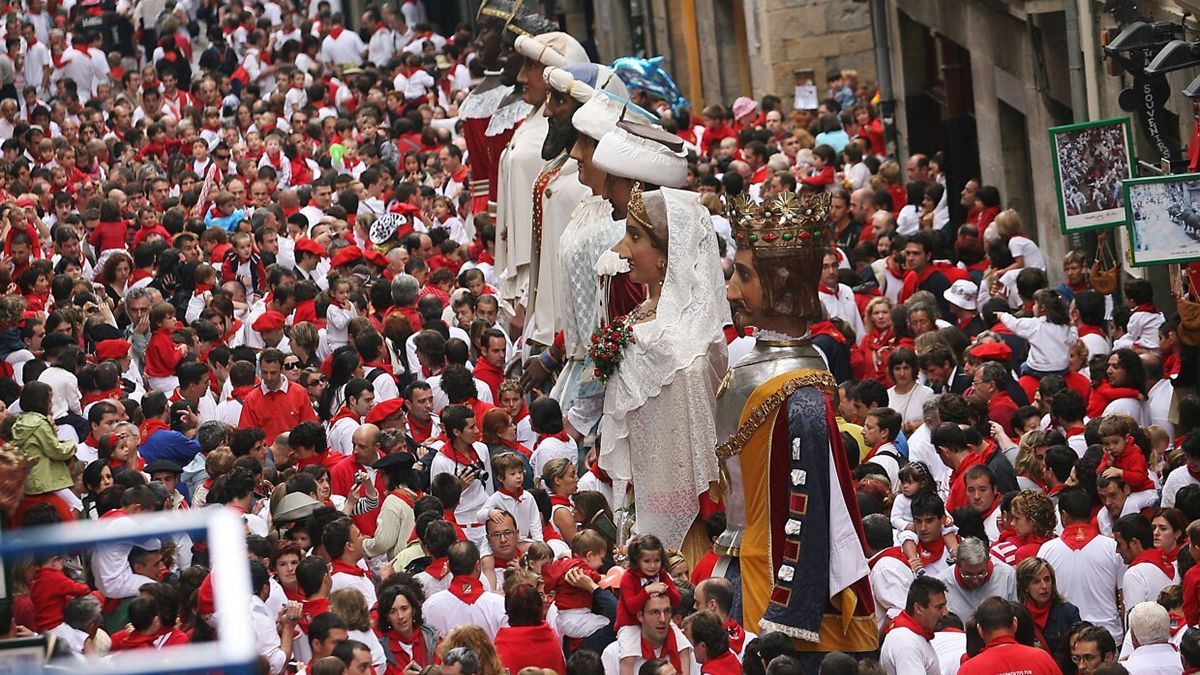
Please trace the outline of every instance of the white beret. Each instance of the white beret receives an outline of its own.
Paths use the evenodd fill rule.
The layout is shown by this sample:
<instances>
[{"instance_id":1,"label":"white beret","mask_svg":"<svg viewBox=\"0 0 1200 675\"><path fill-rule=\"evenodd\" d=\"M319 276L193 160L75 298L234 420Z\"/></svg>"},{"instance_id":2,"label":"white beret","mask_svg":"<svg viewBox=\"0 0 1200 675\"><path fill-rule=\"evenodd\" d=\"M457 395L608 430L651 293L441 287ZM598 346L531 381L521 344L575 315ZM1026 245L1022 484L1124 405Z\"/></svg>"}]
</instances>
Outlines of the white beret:
<instances>
[{"instance_id":1,"label":"white beret","mask_svg":"<svg viewBox=\"0 0 1200 675\"><path fill-rule=\"evenodd\" d=\"M531 37L523 35L516 37L515 46L518 53L544 65L561 67L569 63L588 63L589 59L584 49L576 39L566 33L560 32L552 32Z\"/></svg>"},{"instance_id":2,"label":"white beret","mask_svg":"<svg viewBox=\"0 0 1200 675\"><path fill-rule=\"evenodd\" d=\"M687 176L687 150L675 150L670 145L682 149L682 140L659 127L637 125L627 121L620 121L613 130L601 137L593 156L593 164L605 173L663 187L680 188L685 185Z\"/></svg>"}]
</instances>

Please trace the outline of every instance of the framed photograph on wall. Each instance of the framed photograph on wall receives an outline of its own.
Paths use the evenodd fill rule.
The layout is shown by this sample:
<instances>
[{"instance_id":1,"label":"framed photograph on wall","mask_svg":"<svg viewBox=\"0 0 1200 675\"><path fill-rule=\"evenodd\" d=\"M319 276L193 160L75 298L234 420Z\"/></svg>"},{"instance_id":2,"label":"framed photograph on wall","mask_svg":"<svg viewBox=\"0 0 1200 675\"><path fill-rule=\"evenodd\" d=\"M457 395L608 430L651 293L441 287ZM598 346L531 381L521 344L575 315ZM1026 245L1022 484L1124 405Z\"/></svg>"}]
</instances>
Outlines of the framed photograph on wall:
<instances>
[{"instance_id":1,"label":"framed photograph on wall","mask_svg":"<svg viewBox=\"0 0 1200 675\"><path fill-rule=\"evenodd\" d=\"M1124 117L1049 128L1061 229L1064 234L1126 224L1127 211L1125 207L1122 182L1133 177L1132 131L1129 117Z\"/></svg>"},{"instance_id":2,"label":"framed photograph on wall","mask_svg":"<svg viewBox=\"0 0 1200 675\"><path fill-rule=\"evenodd\" d=\"M1200 173L1193 173L1132 179L1123 181L1132 263L1135 267L1200 260Z\"/></svg>"}]
</instances>

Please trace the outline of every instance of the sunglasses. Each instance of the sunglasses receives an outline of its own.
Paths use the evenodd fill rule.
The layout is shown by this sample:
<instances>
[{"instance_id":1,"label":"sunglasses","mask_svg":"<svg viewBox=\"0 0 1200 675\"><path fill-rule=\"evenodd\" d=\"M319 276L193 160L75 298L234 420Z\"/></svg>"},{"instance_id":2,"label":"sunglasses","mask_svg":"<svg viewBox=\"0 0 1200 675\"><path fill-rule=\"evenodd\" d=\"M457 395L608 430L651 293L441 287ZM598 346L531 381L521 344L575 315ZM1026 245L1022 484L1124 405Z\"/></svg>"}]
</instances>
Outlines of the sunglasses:
<instances>
[{"instance_id":1,"label":"sunglasses","mask_svg":"<svg viewBox=\"0 0 1200 675\"><path fill-rule=\"evenodd\" d=\"M302 366L298 360L293 362L286 362L283 364L283 368L289 370L293 370L298 369Z\"/></svg>"},{"instance_id":2,"label":"sunglasses","mask_svg":"<svg viewBox=\"0 0 1200 675\"><path fill-rule=\"evenodd\" d=\"M225 154L216 154L218 155L214 155L214 156L217 160L226 161L231 159L231 155Z\"/></svg>"}]
</instances>

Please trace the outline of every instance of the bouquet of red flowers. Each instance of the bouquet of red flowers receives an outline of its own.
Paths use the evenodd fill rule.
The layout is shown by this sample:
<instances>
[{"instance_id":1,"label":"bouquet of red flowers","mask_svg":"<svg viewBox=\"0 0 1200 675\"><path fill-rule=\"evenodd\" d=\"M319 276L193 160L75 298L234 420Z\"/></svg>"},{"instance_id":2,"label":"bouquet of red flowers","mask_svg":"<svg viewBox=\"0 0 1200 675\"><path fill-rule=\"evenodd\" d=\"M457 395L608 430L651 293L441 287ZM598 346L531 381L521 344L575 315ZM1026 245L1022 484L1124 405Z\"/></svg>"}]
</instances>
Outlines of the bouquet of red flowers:
<instances>
[{"instance_id":1,"label":"bouquet of red flowers","mask_svg":"<svg viewBox=\"0 0 1200 675\"><path fill-rule=\"evenodd\" d=\"M635 342L633 331L627 316L622 316L608 324L603 324L595 329L591 337L587 355L593 360L595 377L601 381L606 381L613 375L623 359L623 347Z\"/></svg>"}]
</instances>

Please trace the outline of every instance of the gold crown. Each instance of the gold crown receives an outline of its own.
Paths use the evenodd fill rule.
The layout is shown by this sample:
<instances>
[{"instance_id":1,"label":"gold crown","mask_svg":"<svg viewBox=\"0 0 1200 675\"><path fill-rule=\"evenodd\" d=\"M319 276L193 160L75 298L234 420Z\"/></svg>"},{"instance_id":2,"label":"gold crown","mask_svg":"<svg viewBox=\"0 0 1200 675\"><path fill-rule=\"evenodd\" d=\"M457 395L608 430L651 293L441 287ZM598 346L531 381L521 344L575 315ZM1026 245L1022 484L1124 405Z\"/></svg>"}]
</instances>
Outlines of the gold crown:
<instances>
[{"instance_id":1,"label":"gold crown","mask_svg":"<svg viewBox=\"0 0 1200 675\"><path fill-rule=\"evenodd\" d=\"M794 192L785 192L760 204L747 195L737 197L726 208L726 215L730 222L738 246L760 249L779 249L818 248L826 246L828 231L827 223L830 206L830 193L824 192L798 197Z\"/></svg>"},{"instance_id":2,"label":"gold crown","mask_svg":"<svg viewBox=\"0 0 1200 675\"><path fill-rule=\"evenodd\" d=\"M627 208L628 216L649 230L653 230L654 226L648 214L642 197L643 193L643 188L641 182L635 182L631 189L630 196Z\"/></svg>"}]
</instances>

